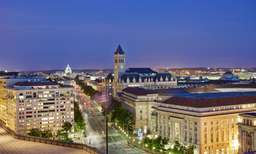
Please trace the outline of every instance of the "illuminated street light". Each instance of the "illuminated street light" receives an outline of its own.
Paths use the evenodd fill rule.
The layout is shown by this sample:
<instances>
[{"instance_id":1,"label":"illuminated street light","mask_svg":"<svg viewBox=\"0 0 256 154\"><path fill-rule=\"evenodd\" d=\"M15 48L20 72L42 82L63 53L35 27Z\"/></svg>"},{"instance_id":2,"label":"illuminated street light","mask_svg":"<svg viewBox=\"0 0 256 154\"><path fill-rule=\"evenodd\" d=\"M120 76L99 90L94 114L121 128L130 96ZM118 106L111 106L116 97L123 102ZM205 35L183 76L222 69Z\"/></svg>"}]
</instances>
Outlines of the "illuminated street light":
<instances>
[{"instance_id":1,"label":"illuminated street light","mask_svg":"<svg viewBox=\"0 0 256 154\"><path fill-rule=\"evenodd\" d=\"M232 140L232 147L233 151L234 151L238 150L239 146L239 142L236 138L235 140Z\"/></svg>"}]
</instances>

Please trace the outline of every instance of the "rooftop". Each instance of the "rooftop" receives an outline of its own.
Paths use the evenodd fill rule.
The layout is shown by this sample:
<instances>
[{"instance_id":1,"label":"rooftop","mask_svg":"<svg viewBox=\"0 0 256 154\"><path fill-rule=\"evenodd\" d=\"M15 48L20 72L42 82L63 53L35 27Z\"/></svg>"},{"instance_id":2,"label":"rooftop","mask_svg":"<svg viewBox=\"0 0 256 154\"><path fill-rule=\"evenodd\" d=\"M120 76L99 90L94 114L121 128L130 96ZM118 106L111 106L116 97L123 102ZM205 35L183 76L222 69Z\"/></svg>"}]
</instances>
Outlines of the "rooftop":
<instances>
[{"instance_id":1,"label":"rooftop","mask_svg":"<svg viewBox=\"0 0 256 154\"><path fill-rule=\"evenodd\" d=\"M140 96L150 94L157 94L171 97L162 103L177 105L181 106L194 107L200 108L211 107L225 106L234 105L245 104L256 103L256 88L252 88L248 90L247 88L243 89L244 88L237 88L237 90L227 88L227 91L219 91L201 92L193 93L186 91L186 89L179 88L165 89L159 89L153 90L145 89L137 87L128 87L123 90L124 92L134 94L132 95Z\"/></svg>"},{"instance_id":2,"label":"rooftop","mask_svg":"<svg viewBox=\"0 0 256 154\"><path fill-rule=\"evenodd\" d=\"M157 72L154 71L150 68L128 68L126 71L126 73L132 73L147 74L152 74Z\"/></svg>"},{"instance_id":3,"label":"rooftop","mask_svg":"<svg viewBox=\"0 0 256 154\"><path fill-rule=\"evenodd\" d=\"M221 95L215 94L211 95L205 94L198 94L196 95L190 94L190 96L175 96L170 98L163 102L163 103L177 105L181 106L194 107L200 108L211 107L225 106L234 105L245 104L256 103L256 93L250 94L244 94L240 93L234 94L236 93L229 94L225 93L221 93Z\"/></svg>"},{"instance_id":4,"label":"rooftop","mask_svg":"<svg viewBox=\"0 0 256 154\"><path fill-rule=\"evenodd\" d=\"M123 88L123 92L129 93L137 96L141 96L149 94L153 94L157 93L154 91L141 88L137 87L128 87L124 89Z\"/></svg>"},{"instance_id":5,"label":"rooftop","mask_svg":"<svg viewBox=\"0 0 256 154\"><path fill-rule=\"evenodd\" d=\"M18 72L8 72L0 71L0 76L17 76L18 74Z\"/></svg>"},{"instance_id":6,"label":"rooftop","mask_svg":"<svg viewBox=\"0 0 256 154\"><path fill-rule=\"evenodd\" d=\"M233 92L211 92L195 93L188 93L190 92L184 93L186 92L182 93L177 93L176 97L177 96L186 98L195 99L215 99L230 98L246 96L255 96L256 98L256 91L247 91L249 92L245 91L244 92L242 91L237 91Z\"/></svg>"},{"instance_id":7,"label":"rooftop","mask_svg":"<svg viewBox=\"0 0 256 154\"><path fill-rule=\"evenodd\" d=\"M251 116L256 117L256 112L248 112L250 113L245 113L242 115L247 115Z\"/></svg>"},{"instance_id":8,"label":"rooftop","mask_svg":"<svg viewBox=\"0 0 256 154\"><path fill-rule=\"evenodd\" d=\"M157 94L169 96L173 96L178 94L187 93L184 89L180 88L163 89L156 89L154 90L146 89L138 87L128 87L124 89L123 88L123 92L129 93L135 95L139 96L143 95L152 94Z\"/></svg>"},{"instance_id":9,"label":"rooftop","mask_svg":"<svg viewBox=\"0 0 256 154\"><path fill-rule=\"evenodd\" d=\"M59 85L57 83L51 82L30 82L24 81L26 82L18 82L13 85L16 86L46 86L55 85Z\"/></svg>"}]
</instances>

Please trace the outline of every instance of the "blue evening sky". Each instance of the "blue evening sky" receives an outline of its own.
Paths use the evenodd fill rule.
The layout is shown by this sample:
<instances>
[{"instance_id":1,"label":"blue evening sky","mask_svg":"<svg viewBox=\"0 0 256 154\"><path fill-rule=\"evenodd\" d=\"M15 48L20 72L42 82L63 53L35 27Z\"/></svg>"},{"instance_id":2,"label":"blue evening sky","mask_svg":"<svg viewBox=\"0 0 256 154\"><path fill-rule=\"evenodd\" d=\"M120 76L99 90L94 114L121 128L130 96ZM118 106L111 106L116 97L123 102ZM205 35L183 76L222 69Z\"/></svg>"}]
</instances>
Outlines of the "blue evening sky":
<instances>
[{"instance_id":1,"label":"blue evening sky","mask_svg":"<svg viewBox=\"0 0 256 154\"><path fill-rule=\"evenodd\" d=\"M158 67L162 66L175 67L194 67L198 66L215 67L256 67L256 0L22 0L0 0L0 69L23 70L52 69L63 69L68 62L72 68L112 68L113 64L113 52L119 43L126 50L128 66L143 66Z\"/></svg>"}]
</instances>

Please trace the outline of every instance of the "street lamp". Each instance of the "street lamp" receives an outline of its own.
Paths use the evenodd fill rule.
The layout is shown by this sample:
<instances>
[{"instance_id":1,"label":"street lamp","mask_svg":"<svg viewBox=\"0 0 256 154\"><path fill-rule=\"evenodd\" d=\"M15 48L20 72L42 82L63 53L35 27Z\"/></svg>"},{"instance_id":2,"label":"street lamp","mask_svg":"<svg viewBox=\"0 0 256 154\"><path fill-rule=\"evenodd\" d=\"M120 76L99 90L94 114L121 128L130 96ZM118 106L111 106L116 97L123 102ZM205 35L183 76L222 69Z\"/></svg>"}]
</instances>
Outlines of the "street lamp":
<instances>
[{"instance_id":1,"label":"street lamp","mask_svg":"<svg viewBox=\"0 0 256 154\"><path fill-rule=\"evenodd\" d=\"M107 86L106 85L106 90L107 94L106 96L107 98L106 97L107 102L106 100L104 108L105 112L104 111L105 115L105 131L106 133L105 132L106 138L106 154L108 154L108 116L107 118L108 112L108 104L112 103L111 102L109 95L108 97L107 95L109 94Z\"/></svg>"},{"instance_id":2,"label":"street lamp","mask_svg":"<svg viewBox=\"0 0 256 154\"><path fill-rule=\"evenodd\" d=\"M145 147L148 147L148 144L145 144Z\"/></svg>"},{"instance_id":3,"label":"street lamp","mask_svg":"<svg viewBox=\"0 0 256 154\"><path fill-rule=\"evenodd\" d=\"M238 139L234 139L236 140L232 140L232 149L234 153L236 150L238 150L239 146L240 146L239 143Z\"/></svg>"}]
</instances>

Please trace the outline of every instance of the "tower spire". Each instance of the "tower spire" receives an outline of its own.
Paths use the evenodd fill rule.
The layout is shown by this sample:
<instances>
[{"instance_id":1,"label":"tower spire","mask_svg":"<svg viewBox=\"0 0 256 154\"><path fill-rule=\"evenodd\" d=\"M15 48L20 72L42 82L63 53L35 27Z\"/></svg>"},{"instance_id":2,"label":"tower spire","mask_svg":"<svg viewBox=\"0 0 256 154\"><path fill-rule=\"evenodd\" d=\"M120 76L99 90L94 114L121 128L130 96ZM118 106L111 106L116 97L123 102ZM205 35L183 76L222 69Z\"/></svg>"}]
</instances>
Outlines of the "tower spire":
<instances>
[{"instance_id":1,"label":"tower spire","mask_svg":"<svg viewBox=\"0 0 256 154\"><path fill-rule=\"evenodd\" d=\"M125 53L122 48L119 44L114 53L114 78L113 91L113 95L115 96L119 90L120 85L119 80L121 77L121 76L125 71Z\"/></svg>"},{"instance_id":2,"label":"tower spire","mask_svg":"<svg viewBox=\"0 0 256 154\"><path fill-rule=\"evenodd\" d=\"M120 44L119 44L117 48L116 49L114 54L118 54L122 55L125 54L125 53Z\"/></svg>"}]
</instances>

